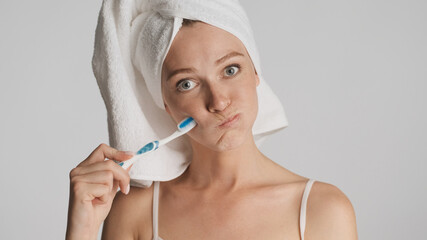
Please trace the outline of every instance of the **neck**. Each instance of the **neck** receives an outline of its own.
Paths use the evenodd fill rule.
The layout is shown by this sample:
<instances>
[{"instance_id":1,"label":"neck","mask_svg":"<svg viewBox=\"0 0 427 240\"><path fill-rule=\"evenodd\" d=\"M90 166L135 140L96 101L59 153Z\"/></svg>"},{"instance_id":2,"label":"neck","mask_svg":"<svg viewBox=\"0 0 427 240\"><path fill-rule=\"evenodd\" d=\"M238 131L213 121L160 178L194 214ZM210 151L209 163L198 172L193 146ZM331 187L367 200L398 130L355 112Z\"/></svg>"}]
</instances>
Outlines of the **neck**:
<instances>
[{"instance_id":1,"label":"neck","mask_svg":"<svg viewBox=\"0 0 427 240\"><path fill-rule=\"evenodd\" d=\"M258 149L253 138L252 134L239 146L240 147L225 151L215 151L195 142L192 142L193 150L193 156L192 161L185 174L188 181L194 186L205 189L222 189L233 190L252 184L250 183L259 182L260 178L265 177L265 171L267 164L267 158Z\"/></svg>"}]
</instances>

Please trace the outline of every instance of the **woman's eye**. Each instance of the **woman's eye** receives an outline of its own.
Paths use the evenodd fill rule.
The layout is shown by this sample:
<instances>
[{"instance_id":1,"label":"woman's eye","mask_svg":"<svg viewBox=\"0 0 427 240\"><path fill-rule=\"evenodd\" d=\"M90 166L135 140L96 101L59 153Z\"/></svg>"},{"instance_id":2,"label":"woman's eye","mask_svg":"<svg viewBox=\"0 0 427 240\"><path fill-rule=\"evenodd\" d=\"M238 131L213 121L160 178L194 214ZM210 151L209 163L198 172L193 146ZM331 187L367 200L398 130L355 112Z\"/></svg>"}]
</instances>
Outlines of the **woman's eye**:
<instances>
[{"instance_id":1,"label":"woman's eye","mask_svg":"<svg viewBox=\"0 0 427 240\"><path fill-rule=\"evenodd\" d=\"M226 68L225 68L224 72L226 76L232 76L236 74L239 70L239 67L237 66L230 66Z\"/></svg>"},{"instance_id":2,"label":"woman's eye","mask_svg":"<svg viewBox=\"0 0 427 240\"><path fill-rule=\"evenodd\" d=\"M187 91L193 88L196 84L194 82L187 79L188 80L183 80L177 83L177 89L180 91Z\"/></svg>"}]
</instances>

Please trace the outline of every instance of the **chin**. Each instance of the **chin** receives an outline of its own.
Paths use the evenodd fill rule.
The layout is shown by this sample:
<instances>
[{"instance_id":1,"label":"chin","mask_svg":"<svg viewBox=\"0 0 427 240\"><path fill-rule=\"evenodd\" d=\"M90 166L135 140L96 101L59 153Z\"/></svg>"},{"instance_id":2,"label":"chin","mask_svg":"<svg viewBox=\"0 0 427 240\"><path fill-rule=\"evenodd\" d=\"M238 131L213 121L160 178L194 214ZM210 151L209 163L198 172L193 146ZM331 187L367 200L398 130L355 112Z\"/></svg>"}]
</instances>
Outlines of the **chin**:
<instances>
[{"instance_id":1,"label":"chin","mask_svg":"<svg viewBox=\"0 0 427 240\"><path fill-rule=\"evenodd\" d=\"M239 147L245 142L244 136L243 134L233 133L235 134L229 133L225 133L225 134L221 136L219 140L215 143L213 151L214 150L220 152L229 151L235 149Z\"/></svg>"},{"instance_id":2,"label":"chin","mask_svg":"<svg viewBox=\"0 0 427 240\"><path fill-rule=\"evenodd\" d=\"M221 135L219 139L213 139L209 140L205 139L206 140L198 139L199 140L192 139L193 144L199 145L209 149L216 152L224 152L229 151L235 149L239 147L245 142L244 135L245 134L233 133L226 133L222 135Z\"/></svg>"},{"instance_id":3,"label":"chin","mask_svg":"<svg viewBox=\"0 0 427 240\"><path fill-rule=\"evenodd\" d=\"M208 147L212 150L218 152L224 152L234 150L246 145L251 141L253 141L252 128L250 127L245 127L241 126L243 127L239 129L235 129L235 131L229 131L225 132L218 137L220 138L218 138L209 144L204 146Z\"/></svg>"}]
</instances>

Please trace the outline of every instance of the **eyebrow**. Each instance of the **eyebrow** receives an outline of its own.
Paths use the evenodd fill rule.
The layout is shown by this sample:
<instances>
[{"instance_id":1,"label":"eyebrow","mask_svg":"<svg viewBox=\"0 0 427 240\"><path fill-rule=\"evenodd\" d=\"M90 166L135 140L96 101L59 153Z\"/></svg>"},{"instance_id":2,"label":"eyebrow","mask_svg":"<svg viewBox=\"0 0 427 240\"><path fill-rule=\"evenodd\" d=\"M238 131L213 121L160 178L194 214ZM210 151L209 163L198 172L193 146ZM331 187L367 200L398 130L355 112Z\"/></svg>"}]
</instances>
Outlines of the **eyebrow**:
<instances>
[{"instance_id":1,"label":"eyebrow","mask_svg":"<svg viewBox=\"0 0 427 240\"><path fill-rule=\"evenodd\" d=\"M219 59L215 61L215 65L218 65L224 62L230 58L238 56L244 56L243 54L235 51L234 51L227 54ZM196 72L194 68L181 68L183 69L178 69L171 72L167 78L168 79L166 81L170 80L173 76L178 74L181 73L192 73Z\"/></svg>"},{"instance_id":2,"label":"eyebrow","mask_svg":"<svg viewBox=\"0 0 427 240\"><path fill-rule=\"evenodd\" d=\"M166 81L170 80L173 76L178 74L181 73L191 73L195 72L195 69L193 68L181 68L183 69L178 69L171 72L166 80Z\"/></svg>"},{"instance_id":3,"label":"eyebrow","mask_svg":"<svg viewBox=\"0 0 427 240\"><path fill-rule=\"evenodd\" d=\"M236 56L244 56L243 54L235 51L234 51L232 52L231 52L227 54L214 62L216 63L214 64L218 65L222 63L228 59Z\"/></svg>"}]
</instances>

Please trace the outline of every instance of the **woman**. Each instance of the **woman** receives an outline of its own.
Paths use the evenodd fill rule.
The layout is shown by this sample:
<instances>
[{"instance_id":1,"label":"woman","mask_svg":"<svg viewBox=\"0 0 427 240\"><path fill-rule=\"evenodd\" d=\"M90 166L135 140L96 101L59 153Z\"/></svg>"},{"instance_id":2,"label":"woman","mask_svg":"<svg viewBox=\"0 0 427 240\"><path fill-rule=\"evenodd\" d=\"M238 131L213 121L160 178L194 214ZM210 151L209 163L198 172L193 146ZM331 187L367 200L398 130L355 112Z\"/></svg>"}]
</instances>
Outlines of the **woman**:
<instances>
[{"instance_id":1,"label":"woman","mask_svg":"<svg viewBox=\"0 0 427 240\"><path fill-rule=\"evenodd\" d=\"M200 21L185 20L182 27L176 35L164 60L161 72L161 88L165 110L176 123L191 115L199 124L188 133L193 151L191 163L182 175L170 181L156 182L148 188L129 187L129 173L111 161L103 161L107 158L122 161L131 157L103 143L81 164L70 172L71 186L67 239L95 239L101 224L105 219L102 239L274 239L357 239L355 215L350 201L338 188L328 183L314 182L310 190L307 185L309 179L298 175L280 166L262 154L255 144L252 128L258 112L257 87L260 81L256 70L244 44L236 37L225 30ZM304 192L310 196L304 205L303 198ZM300 217L301 209L306 209L306 215ZM122 193L115 193L119 185Z\"/></svg>"}]
</instances>

